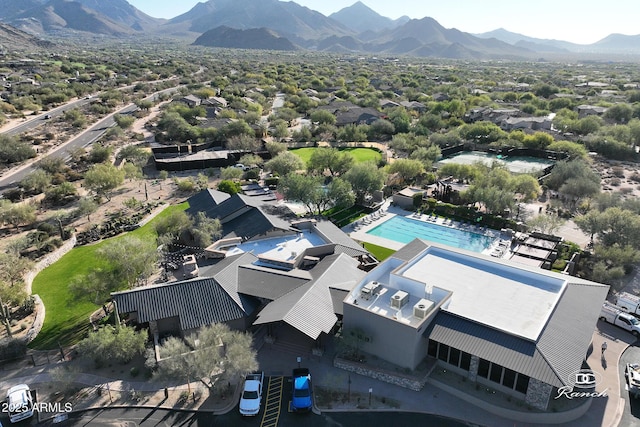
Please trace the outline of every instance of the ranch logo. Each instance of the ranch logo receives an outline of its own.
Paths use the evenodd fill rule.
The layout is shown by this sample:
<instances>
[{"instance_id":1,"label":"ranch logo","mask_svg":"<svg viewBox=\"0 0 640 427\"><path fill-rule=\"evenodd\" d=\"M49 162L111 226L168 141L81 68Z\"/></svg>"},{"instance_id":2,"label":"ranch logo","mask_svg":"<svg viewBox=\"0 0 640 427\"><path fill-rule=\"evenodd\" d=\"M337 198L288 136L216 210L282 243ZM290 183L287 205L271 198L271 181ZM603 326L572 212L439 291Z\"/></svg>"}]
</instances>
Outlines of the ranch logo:
<instances>
[{"instance_id":1,"label":"ranch logo","mask_svg":"<svg viewBox=\"0 0 640 427\"><path fill-rule=\"evenodd\" d=\"M562 397L569 399L580 398L603 397L607 397L606 389L600 392L596 392L595 389L598 384L602 382L602 377L600 373L587 369L582 369L571 373L568 377L568 383L570 384L559 388L555 399Z\"/></svg>"}]
</instances>

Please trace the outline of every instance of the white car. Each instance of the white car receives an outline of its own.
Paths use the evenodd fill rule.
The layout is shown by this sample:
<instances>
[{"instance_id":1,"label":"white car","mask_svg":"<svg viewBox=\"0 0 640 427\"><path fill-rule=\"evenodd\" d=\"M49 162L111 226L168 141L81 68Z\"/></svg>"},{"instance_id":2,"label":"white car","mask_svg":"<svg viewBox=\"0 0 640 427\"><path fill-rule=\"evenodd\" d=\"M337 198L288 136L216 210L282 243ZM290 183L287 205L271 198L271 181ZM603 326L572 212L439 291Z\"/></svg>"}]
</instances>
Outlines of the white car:
<instances>
[{"instance_id":1,"label":"white car","mask_svg":"<svg viewBox=\"0 0 640 427\"><path fill-rule=\"evenodd\" d=\"M254 416L258 414L260 410L264 376L264 372L254 373L246 375L242 396L240 397L239 409L240 414L244 416Z\"/></svg>"},{"instance_id":2,"label":"white car","mask_svg":"<svg viewBox=\"0 0 640 427\"><path fill-rule=\"evenodd\" d=\"M33 400L29 386L25 384L21 384L10 388L7 393L7 406L11 423L16 423L34 415Z\"/></svg>"}]
</instances>

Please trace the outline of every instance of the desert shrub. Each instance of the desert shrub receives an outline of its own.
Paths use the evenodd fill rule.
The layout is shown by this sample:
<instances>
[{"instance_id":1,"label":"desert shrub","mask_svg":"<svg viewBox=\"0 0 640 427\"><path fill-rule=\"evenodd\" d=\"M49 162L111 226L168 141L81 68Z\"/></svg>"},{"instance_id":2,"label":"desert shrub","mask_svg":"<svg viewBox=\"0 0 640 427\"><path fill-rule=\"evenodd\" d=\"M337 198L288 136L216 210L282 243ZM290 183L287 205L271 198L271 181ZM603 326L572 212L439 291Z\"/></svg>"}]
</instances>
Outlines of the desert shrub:
<instances>
[{"instance_id":1,"label":"desert shrub","mask_svg":"<svg viewBox=\"0 0 640 427\"><path fill-rule=\"evenodd\" d=\"M617 177L619 178L623 178L625 177L624 173L624 169L620 166L614 166L612 169L612 174Z\"/></svg>"}]
</instances>

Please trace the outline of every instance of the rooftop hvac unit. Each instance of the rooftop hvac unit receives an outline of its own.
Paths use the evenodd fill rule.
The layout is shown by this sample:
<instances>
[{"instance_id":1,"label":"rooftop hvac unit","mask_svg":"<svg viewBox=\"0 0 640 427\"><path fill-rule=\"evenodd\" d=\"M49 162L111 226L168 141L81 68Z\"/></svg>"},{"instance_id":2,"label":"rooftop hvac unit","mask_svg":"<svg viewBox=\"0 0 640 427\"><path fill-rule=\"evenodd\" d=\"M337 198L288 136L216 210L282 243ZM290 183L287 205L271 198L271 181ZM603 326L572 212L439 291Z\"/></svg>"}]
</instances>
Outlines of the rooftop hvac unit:
<instances>
[{"instance_id":1,"label":"rooftop hvac unit","mask_svg":"<svg viewBox=\"0 0 640 427\"><path fill-rule=\"evenodd\" d=\"M414 305L413 310L413 315L418 318L422 319L426 318L428 314L431 310L434 304L432 301L426 299L422 299Z\"/></svg>"},{"instance_id":2,"label":"rooftop hvac unit","mask_svg":"<svg viewBox=\"0 0 640 427\"><path fill-rule=\"evenodd\" d=\"M409 294L406 292L402 291L398 291L391 297L390 304L392 308L395 308L400 309L407 303L409 299Z\"/></svg>"},{"instance_id":3,"label":"rooftop hvac unit","mask_svg":"<svg viewBox=\"0 0 640 427\"><path fill-rule=\"evenodd\" d=\"M376 281L374 281L367 283L361 290L361 297L368 300L370 297L379 293L382 287L380 283Z\"/></svg>"}]
</instances>

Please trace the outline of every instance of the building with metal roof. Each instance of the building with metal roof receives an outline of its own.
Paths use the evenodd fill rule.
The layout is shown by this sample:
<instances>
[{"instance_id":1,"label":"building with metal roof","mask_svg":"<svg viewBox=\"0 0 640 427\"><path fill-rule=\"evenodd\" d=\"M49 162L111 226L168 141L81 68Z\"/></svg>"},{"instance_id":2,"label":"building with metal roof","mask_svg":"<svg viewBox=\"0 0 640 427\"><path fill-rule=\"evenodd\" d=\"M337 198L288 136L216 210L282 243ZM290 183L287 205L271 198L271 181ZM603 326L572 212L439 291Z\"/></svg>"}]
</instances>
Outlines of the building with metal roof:
<instances>
[{"instance_id":1,"label":"building with metal roof","mask_svg":"<svg viewBox=\"0 0 640 427\"><path fill-rule=\"evenodd\" d=\"M204 212L207 216L219 219L223 228L223 237L208 248L197 262L200 278L139 288L111 294L119 312L140 324L148 324L154 335L170 334L183 335L203 326L220 322L226 323L233 328L244 330L253 325L286 325L313 342L331 332L342 314L342 301L346 295L365 275L364 266L371 264L368 252L333 224L323 219L299 219L271 203L253 199L243 195L226 196L211 190L205 190L190 199L189 214Z\"/></svg>"},{"instance_id":2,"label":"building with metal roof","mask_svg":"<svg viewBox=\"0 0 640 427\"><path fill-rule=\"evenodd\" d=\"M344 330L360 330L366 336L375 337L362 343L362 350L402 367L414 369L427 357L436 358L439 364L480 384L485 384L524 400L534 407L546 409L549 401L559 388L575 385L575 375L582 367L608 286L479 254L430 243L416 239L369 272L344 300L343 315Z\"/></svg>"}]
</instances>

